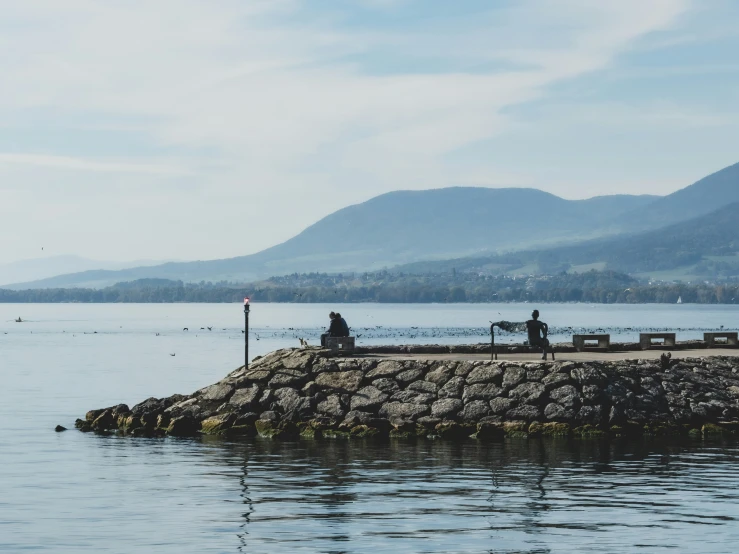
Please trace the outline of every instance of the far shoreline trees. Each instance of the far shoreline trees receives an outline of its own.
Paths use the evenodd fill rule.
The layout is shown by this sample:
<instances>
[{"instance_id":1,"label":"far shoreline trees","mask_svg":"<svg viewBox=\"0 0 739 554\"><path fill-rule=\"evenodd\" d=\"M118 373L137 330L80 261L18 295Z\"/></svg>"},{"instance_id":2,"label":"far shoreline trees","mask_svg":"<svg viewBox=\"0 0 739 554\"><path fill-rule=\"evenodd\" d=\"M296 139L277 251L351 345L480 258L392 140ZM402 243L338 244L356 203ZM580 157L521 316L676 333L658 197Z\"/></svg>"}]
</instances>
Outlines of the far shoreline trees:
<instances>
[{"instance_id":1,"label":"far shoreline trees","mask_svg":"<svg viewBox=\"0 0 739 554\"><path fill-rule=\"evenodd\" d=\"M718 304L735 304L739 298L739 283L715 284L645 284L623 273L593 270L582 273L515 277L454 271L421 275L384 271L356 274L334 274L316 273L281 276L250 284L219 282L186 283L164 279L141 279L100 289L70 288L16 290L0 289L0 303L174 303L181 302L218 303L241 302L247 294L256 302L291 303L479 303L502 302L576 302L606 304L621 303L676 303L680 297L683 303Z\"/></svg>"}]
</instances>

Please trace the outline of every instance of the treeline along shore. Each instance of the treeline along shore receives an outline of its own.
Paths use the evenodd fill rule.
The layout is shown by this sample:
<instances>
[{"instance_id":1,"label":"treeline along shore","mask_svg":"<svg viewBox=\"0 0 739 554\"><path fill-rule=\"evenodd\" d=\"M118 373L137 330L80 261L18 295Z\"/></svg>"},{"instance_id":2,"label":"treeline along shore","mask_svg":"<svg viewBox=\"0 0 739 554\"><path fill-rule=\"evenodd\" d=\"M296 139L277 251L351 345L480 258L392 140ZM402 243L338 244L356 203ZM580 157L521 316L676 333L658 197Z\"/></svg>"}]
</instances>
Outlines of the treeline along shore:
<instances>
[{"instance_id":1,"label":"treeline along shore","mask_svg":"<svg viewBox=\"0 0 739 554\"><path fill-rule=\"evenodd\" d=\"M240 302L246 295L258 302L341 303L419 303L560 302L611 303L675 303L680 299L686 303L713 304L733 304L739 302L739 283L701 284L646 284L627 275L609 271L591 271L583 273L517 277L482 275L452 272L443 274L415 275L384 271L354 275L300 274L272 278L250 284L216 283L186 283L162 279L143 279L102 288L65 288L20 290L0 289L0 303L163 303L186 302L217 303Z\"/></svg>"},{"instance_id":2,"label":"treeline along shore","mask_svg":"<svg viewBox=\"0 0 739 554\"><path fill-rule=\"evenodd\" d=\"M345 358L324 349L282 349L254 360L248 369L240 367L218 382L189 394L177 394L163 398L150 398L130 408L125 404L90 411L75 423L81 431L146 436L184 436L219 435L232 438L257 436L272 438L350 438L373 437L473 439L490 440L511 436L525 437L533 435L578 436L670 435L674 436L737 435L739 431L739 358L728 356L685 357L662 360L635 359L592 362L561 361L532 363L509 361L454 360L420 356L412 359L380 357L371 353Z\"/></svg>"}]
</instances>

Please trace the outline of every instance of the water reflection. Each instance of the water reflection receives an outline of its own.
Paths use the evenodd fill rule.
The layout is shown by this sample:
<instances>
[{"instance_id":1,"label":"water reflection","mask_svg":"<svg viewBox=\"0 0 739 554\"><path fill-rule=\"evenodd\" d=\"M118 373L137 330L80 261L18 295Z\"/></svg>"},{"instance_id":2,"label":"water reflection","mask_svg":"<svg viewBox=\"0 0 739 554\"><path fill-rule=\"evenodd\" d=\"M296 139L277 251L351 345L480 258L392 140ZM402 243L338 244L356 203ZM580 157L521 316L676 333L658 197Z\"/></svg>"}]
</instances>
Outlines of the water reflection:
<instances>
[{"instance_id":1,"label":"water reflection","mask_svg":"<svg viewBox=\"0 0 739 554\"><path fill-rule=\"evenodd\" d=\"M351 552L421 551L426 552L488 551L493 552L563 552L585 550L608 552L670 548L698 552L731 552L739 539L736 476L738 453L737 444L716 444L547 440L521 440L492 444L431 442L313 441L285 442L255 440L239 443L210 440L202 452L212 465L237 466L241 502L238 552L296 551ZM223 475L230 480L234 475L227 471Z\"/></svg>"}]
</instances>

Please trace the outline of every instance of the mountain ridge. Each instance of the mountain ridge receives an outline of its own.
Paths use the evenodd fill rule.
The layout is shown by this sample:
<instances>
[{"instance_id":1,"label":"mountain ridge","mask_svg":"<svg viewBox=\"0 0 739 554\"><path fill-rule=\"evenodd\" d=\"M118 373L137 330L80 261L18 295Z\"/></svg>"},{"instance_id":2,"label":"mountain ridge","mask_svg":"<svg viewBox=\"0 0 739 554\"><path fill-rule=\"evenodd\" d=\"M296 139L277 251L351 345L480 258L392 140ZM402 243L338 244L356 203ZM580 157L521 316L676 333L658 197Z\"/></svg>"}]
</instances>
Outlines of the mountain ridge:
<instances>
[{"instance_id":1,"label":"mountain ridge","mask_svg":"<svg viewBox=\"0 0 739 554\"><path fill-rule=\"evenodd\" d=\"M341 209L323 218L289 240L252 255L216 260L167 263L152 267L132 268L116 271L96 270L58 276L34 282L4 285L8 288L32 287L107 286L117 281L144 278L164 278L188 281L213 280L245 281L298 271L344 271L377 269L416 259L441 259L445 257L516 250L540 244L558 244L598 235L597 224L625 211L651 203L656 199L652 196L613 195L581 200L567 200L537 189L520 188L450 187L420 191L393 191Z\"/></svg>"},{"instance_id":2,"label":"mountain ridge","mask_svg":"<svg viewBox=\"0 0 739 554\"><path fill-rule=\"evenodd\" d=\"M665 197L622 195L602 196L584 200L567 200L537 189L525 188L451 187L421 191L394 191L377 196L365 202L340 209L316 222L291 239L252 255L216 260L168 263L156 266L131 268L119 271L91 271L62 275L39 281L9 285L13 288L25 287L106 286L120 281L147 278L160 278L197 282L204 280L242 282L298 272L370 271L414 262L500 255L505 253L551 249L606 237L661 228L718 210L729 201L739 201L739 166L737 162Z\"/></svg>"}]
</instances>

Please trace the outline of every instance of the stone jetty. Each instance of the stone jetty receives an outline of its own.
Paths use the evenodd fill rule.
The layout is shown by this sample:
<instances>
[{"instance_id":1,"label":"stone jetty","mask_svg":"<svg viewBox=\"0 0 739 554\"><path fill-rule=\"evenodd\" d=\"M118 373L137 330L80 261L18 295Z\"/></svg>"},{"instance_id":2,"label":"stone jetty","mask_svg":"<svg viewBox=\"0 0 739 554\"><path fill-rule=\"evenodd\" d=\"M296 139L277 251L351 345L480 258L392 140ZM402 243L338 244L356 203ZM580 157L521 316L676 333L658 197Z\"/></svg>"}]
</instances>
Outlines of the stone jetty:
<instances>
[{"instance_id":1,"label":"stone jetty","mask_svg":"<svg viewBox=\"0 0 739 554\"><path fill-rule=\"evenodd\" d=\"M721 356L691 357L657 360L639 359L590 362L582 361L532 362L466 360L404 359L367 354L345 357L318 348L279 350L254 360L247 370L239 368L220 381L188 395L176 394L166 398L150 398L130 408L124 404L90 411L75 423L79 430L140 436L177 436L220 435L232 438L256 436L275 438L344 438L383 437L497 440L504 437L549 436L586 436L739 434L739 357Z\"/></svg>"}]
</instances>

